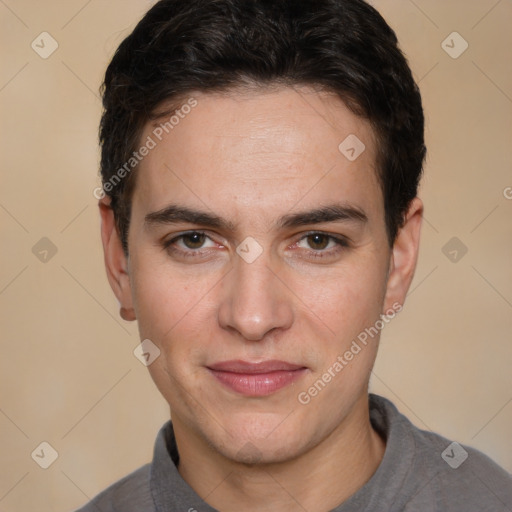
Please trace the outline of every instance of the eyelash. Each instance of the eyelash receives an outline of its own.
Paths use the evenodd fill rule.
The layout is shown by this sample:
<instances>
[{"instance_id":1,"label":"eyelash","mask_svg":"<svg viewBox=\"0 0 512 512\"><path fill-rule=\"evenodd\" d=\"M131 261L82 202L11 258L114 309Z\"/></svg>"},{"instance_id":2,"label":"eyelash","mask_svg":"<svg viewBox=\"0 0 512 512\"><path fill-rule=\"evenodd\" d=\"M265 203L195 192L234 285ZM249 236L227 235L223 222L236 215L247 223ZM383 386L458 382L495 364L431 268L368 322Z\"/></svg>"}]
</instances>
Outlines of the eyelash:
<instances>
[{"instance_id":1,"label":"eyelash","mask_svg":"<svg viewBox=\"0 0 512 512\"><path fill-rule=\"evenodd\" d=\"M318 235L324 236L328 238L328 246L331 241L335 243L337 247L333 250L332 248L328 250L323 249L319 250L310 249L309 251L311 258L326 258L338 254L338 253L351 247L349 241L344 237L339 237L320 231L312 231L306 233L296 242L292 245L295 245L311 236ZM198 230L192 230L181 234L168 240L163 242L163 248L171 254L189 258L197 258L202 256L200 248L196 250L192 249L186 250L179 249L174 246L175 243L188 236L196 234L206 236L206 238L211 239L206 232Z\"/></svg>"}]
</instances>

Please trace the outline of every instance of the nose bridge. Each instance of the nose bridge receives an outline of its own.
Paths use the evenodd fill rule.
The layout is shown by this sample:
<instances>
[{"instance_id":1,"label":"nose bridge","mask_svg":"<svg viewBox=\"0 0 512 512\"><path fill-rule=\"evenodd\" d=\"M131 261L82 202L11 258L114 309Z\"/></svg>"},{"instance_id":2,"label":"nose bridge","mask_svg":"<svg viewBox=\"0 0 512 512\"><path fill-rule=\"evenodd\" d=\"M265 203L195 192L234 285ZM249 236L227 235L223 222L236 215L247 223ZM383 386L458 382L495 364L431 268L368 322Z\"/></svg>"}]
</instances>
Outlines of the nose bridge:
<instances>
[{"instance_id":1,"label":"nose bridge","mask_svg":"<svg viewBox=\"0 0 512 512\"><path fill-rule=\"evenodd\" d=\"M244 259L244 253L236 257L233 263L234 267L227 277L228 281L225 285L225 292L219 312L219 321L222 327L234 329L240 333L245 339L257 341L262 339L269 331L278 328L286 328L290 326L293 318L292 305L282 285L276 277L270 267L271 263L268 252L263 251L254 259L248 258ZM242 242L238 250L245 248ZM255 249L249 247L249 251Z\"/></svg>"}]
</instances>

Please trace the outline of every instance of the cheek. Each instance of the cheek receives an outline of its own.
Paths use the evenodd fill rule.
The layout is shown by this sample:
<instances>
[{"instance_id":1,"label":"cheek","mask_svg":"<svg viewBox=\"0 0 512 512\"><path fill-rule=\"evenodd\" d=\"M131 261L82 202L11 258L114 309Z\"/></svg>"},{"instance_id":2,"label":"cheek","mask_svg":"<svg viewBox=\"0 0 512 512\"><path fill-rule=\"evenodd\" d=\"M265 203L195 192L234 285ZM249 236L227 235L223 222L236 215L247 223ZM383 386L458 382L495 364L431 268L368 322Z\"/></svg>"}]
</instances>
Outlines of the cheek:
<instances>
[{"instance_id":1,"label":"cheek","mask_svg":"<svg viewBox=\"0 0 512 512\"><path fill-rule=\"evenodd\" d=\"M137 317L140 339L150 339L160 350L160 355L148 368L153 380L167 401L176 404L187 400L187 393L182 390L184 383L188 383L186 387L194 384L196 380L195 373L202 363L204 356L200 346L205 340L205 332L206 318L213 318L209 302L211 287L200 279L195 280L192 285L190 277L184 278L175 273L171 274L166 270L148 264L144 267L152 270L136 273L133 282L134 303Z\"/></svg>"},{"instance_id":2,"label":"cheek","mask_svg":"<svg viewBox=\"0 0 512 512\"><path fill-rule=\"evenodd\" d=\"M385 275L382 263L369 255L365 257L360 257L358 262L348 262L344 265L323 275L307 276L297 281L296 294L302 301L306 308L328 327L332 333L345 339L356 334L358 330L377 320L381 311L385 290Z\"/></svg>"},{"instance_id":3,"label":"cheek","mask_svg":"<svg viewBox=\"0 0 512 512\"><path fill-rule=\"evenodd\" d=\"M132 283L132 291L137 318L141 335L151 338L152 336L164 342L167 337L172 336L173 332L187 322L201 311L202 304L210 291L211 287L209 281L201 278L191 279L190 275L184 276L177 272L149 261L145 263L141 261L139 267L134 269Z\"/></svg>"},{"instance_id":4,"label":"cheek","mask_svg":"<svg viewBox=\"0 0 512 512\"><path fill-rule=\"evenodd\" d=\"M186 401L182 388L196 387L200 377L199 371L205 363L208 354L207 347L211 346L210 339L215 327L216 315L215 295L217 291L215 283L219 281L219 276L213 273L194 277L190 272L185 275L175 268L149 260L139 260L139 266L134 268L132 289L139 330L140 339L150 339L160 350L160 355L148 368L152 378L166 399L174 404Z\"/></svg>"},{"instance_id":5,"label":"cheek","mask_svg":"<svg viewBox=\"0 0 512 512\"><path fill-rule=\"evenodd\" d=\"M379 332L372 329L380 317L384 296L385 275L382 264L370 256L365 259L364 264L347 266L344 269L330 275L330 279L324 282L322 293L309 294L308 300L316 304L315 316L309 313L310 322L328 325L331 332L326 336L318 336L314 344L308 347L309 360L315 361L311 375L297 394L297 400L301 405L307 403L308 411L324 417L327 422L333 418L339 421L344 412L348 397L356 397L367 383L376 357L379 336ZM334 406L328 411L324 411L326 402Z\"/></svg>"}]
</instances>

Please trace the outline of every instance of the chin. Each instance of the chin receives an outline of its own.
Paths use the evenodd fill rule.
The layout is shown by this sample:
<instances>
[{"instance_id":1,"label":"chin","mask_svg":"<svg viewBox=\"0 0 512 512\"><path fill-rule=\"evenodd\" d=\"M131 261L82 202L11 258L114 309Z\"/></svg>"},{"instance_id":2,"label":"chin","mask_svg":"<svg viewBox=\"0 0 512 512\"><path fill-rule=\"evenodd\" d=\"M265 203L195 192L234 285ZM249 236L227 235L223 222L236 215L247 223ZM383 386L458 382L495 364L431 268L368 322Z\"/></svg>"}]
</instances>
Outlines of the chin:
<instances>
[{"instance_id":1,"label":"chin","mask_svg":"<svg viewBox=\"0 0 512 512\"><path fill-rule=\"evenodd\" d=\"M245 419L249 423L231 422L224 430L218 433L223 437L221 443L215 443L215 449L228 458L239 463L248 465L259 464L270 464L284 462L294 458L306 451L307 447L301 445L306 438L304 430L291 420L285 429L286 417L275 415L271 418L257 418ZM229 435L225 436L227 431Z\"/></svg>"},{"instance_id":2,"label":"chin","mask_svg":"<svg viewBox=\"0 0 512 512\"><path fill-rule=\"evenodd\" d=\"M267 439L254 442L248 441L244 443L240 449L235 452L232 451L232 447L230 447L227 453L224 453L224 456L238 463L246 465L253 465L276 464L288 461L298 456L300 451L294 446L288 445L283 447L283 443L278 444L269 442Z\"/></svg>"}]
</instances>

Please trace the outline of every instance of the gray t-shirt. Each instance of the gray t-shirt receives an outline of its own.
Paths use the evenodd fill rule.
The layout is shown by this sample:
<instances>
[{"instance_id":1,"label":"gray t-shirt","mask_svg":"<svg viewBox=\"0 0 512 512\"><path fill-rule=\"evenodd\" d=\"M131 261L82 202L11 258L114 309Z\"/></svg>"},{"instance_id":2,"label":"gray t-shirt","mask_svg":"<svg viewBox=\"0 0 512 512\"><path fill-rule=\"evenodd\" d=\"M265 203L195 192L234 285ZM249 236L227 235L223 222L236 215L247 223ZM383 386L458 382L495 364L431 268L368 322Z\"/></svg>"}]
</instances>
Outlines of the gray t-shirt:
<instances>
[{"instance_id":1,"label":"gray t-shirt","mask_svg":"<svg viewBox=\"0 0 512 512\"><path fill-rule=\"evenodd\" d=\"M512 512L512 476L479 451L450 441L434 433L418 429L385 398L370 393L370 417L373 427L387 441L383 460L370 480L346 501L335 508L333 512ZM176 466L179 459L171 421L162 427L157 436L152 463L145 465L105 490L78 512L217 512L203 501L181 477Z\"/></svg>"}]
</instances>

